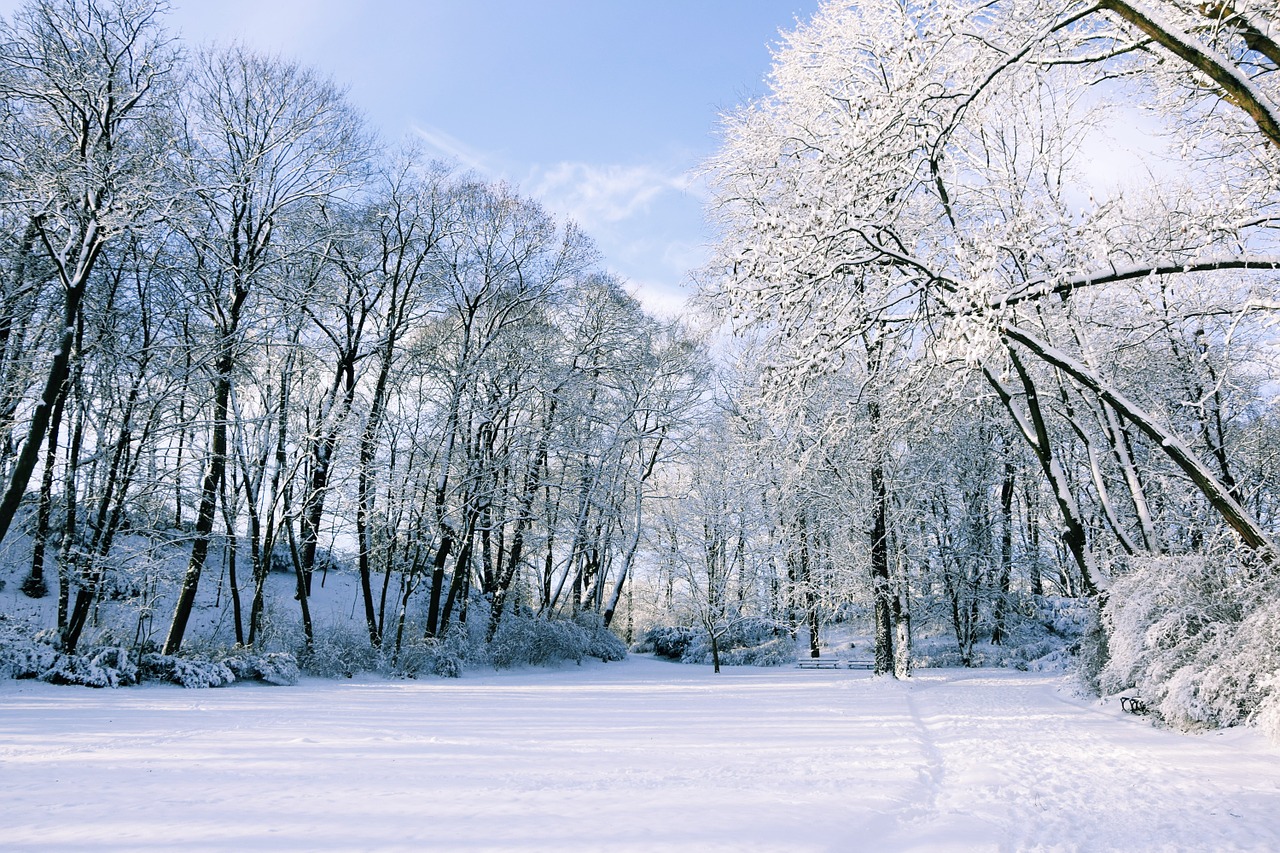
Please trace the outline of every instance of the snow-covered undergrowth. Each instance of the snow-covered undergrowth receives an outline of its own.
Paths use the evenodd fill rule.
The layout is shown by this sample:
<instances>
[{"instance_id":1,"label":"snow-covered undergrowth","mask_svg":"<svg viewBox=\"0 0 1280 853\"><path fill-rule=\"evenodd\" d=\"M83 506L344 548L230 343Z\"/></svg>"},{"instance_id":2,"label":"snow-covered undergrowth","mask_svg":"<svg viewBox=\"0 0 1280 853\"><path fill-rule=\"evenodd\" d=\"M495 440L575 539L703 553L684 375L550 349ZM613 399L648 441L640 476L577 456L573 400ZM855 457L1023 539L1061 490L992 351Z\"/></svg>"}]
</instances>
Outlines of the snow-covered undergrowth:
<instances>
[{"instance_id":1,"label":"snow-covered undergrowth","mask_svg":"<svg viewBox=\"0 0 1280 853\"><path fill-rule=\"evenodd\" d=\"M308 601L313 624L312 641L306 642L293 571L272 570L265 579L261 628L251 650L237 644L233 591L226 554L216 548L201 583L180 655L159 655L189 552L187 544L133 534L120 537L129 557L110 564L104 578L104 594L97 600L74 655L61 652L57 632L57 577L45 595L33 598L23 590L31 559L31 544L21 527L0 552L0 679L33 679L94 687L122 687L150 680L190 687L216 687L246 680L282 685L295 683L301 674L347 679L361 672L400 678L456 677L469 668L538 666L594 658L611 662L626 657L626 645L602 625L599 615L587 612L570 619L543 620L519 608L505 613L496 636L489 642L490 609L484 597L475 594L467 603L468 619L462 621L460 604L442 638L427 637L424 596L413 596L401 622L395 608L395 580L383 618L384 642L375 649L363 617L357 573L327 552L315 573ZM246 632L253 581L243 564L239 573L242 633Z\"/></svg>"},{"instance_id":2,"label":"snow-covered undergrowth","mask_svg":"<svg viewBox=\"0 0 1280 853\"><path fill-rule=\"evenodd\" d=\"M1104 694L1135 690L1147 707L1173 726L1184 730L1227 727L1254 721L1280 743L1280 584L1272 567L1229 555L1147 558L1114 585L1104 616L1108 627L1109 660L1099 675L1099 687Z\"/></svg>"},{"instance_id":3,"label":"snow-covered undergrowth","mask_svg":"<svg viewBox=\"0 0 1280 853\"><path fill-rule=\"evenodd\" d=\"M731 666L778 666L792 664L796 661L796 641L785 628L761 619L738 619L723 625L717 633L717 643L721 665ZM633 649L639 653L652 653L664 658L688 664L710 664L713 659L711 637L708 631L700 626L655 626L647 631Z\"/></svg>"},{"instance_id":4,"label":"snow-covered undergrowth","mask_svg":"<svg viewBox=\"0 0 1280 853\"><path fill-rule=\"evenodd\" d=\"M221 650L211 655L197 654L170 656L117 646L97 646L76 654L63 653L56 649L48 632L33 634L30 626L0 615L0 679L35 679L53 684L116 688L146 681L166 682L187 687L217 687L242 679L286 686L297 683L300 673L296 657L286 652L256 652L243 649Z\"/></svg>"},{"instance_id":5,"label":"snow-covered undergrowth","mask_svg":"<svg viewBox=\"0 0 1280 853\"><path fill-rule=\"evenodd\" d=\"M1064 693L1060 676L1002 670L925 669L907 683L875 678L864 672L737 667L714 676L708 666L681 666L634 654L627 661L463 674L459 680L305 679L286 691L243 685L196 693L161 684L120 691L87 691L28 681L0 682L0 786L6 850L603 850L620 851L1019 850L1280 850L1280 753L1250 729L1192 736L1146 726L1117 706Z\"/></svg>"},{"instance_id":6,"label":"snow-covered undergrowth","mask_svg":"<svg viewBox=\"0 0 1280 853\"><path fill-rule=\"evenodd\" d=\"M925 623L933 628L920 631L912 646L912 663L915 668L958 667L995 667L1054 672L1075 668L1082 640L1091 623L1093 607L1088 600L1058 596L1028 596L1013 600L1007 615L1005 637L999 645L990 641L989 632L962 654L955 636L935 619ZM807 633L803 631L796 638L783 626L764 619L733 619L721 626L717 636L722 666L779 666L795 664L798 649L807 654ZM661 625L647 629L632 650L684 663L705 664L712 662L710 635L703 626ZM819 645L822 655L870 658L873 654L872 626L869 619L851 619L822 626Z\"/></svg>"},{"instance_id":7,"label":"snow-covered undergrowth","mask_svg":"<svg viewBox=\"0 0 1280 853\"><path fill-rule=\"evenodd\" d=\"M455 619L442 638L426 638L420 603L415 600L402 625L392 621L382 648L375 648L357 608L359 591L356 576L335 564L315 577L309 601L314 623L311 643L305 641L292 573L274 572L268 576L261 633L252 650L237 646L228 576L214 574L202 584L187 639L179 655L158 654L171 601L147 593L145 579L112 576L122 591L99 602L74 655L59 649L56 625L56 595L31 598L20 589L26 554L12 546L0 563L0 679L36 679L58 684L115 688L152 680L190 687L217 687L245 680L284 685L295 683L301 674L340 679L364 672L404 678L456 677L467 668L509 668L597 658L611 662L626 657L626 645L602 625L599 615L584 613L571 620L544 620L522 612L507 612L492 643L486 638L490 614L483 598L470 602L471 618L464 624ZM170 575L181 571L184 549L151 548L148 573ZM242 590L245 605L250 591Z\"/></svg>"},{"instance_id":8,"label":"snow-covered undergrowth","mask_svg":"<svg viewBox=\"0 0 1280 853\"><path fill-rule=\"evenodd\" d=\"M93 647L74 655L58 651L51 636L33 636L0 615L0 678L35 679L55 684L115 688L152 680L194 688L221 687L239 680L255 680L278 685L295 685L301 673L328 678L349 677L364 672L411 678L426 676L457 678L467 666L509 668L552 665L566 660L580 664L587 658L619 662L627 656L626 646L601 623L597 614L583 614L572 621L513 616L504 621L491 642L478 641L463 625L438 640L412 640L396 650L374 648L367 637L342 624L317 633L311 644L301 644L297 653L206 646L206 650L173 655L116 646Z\"/></svg>"}]
</instances>

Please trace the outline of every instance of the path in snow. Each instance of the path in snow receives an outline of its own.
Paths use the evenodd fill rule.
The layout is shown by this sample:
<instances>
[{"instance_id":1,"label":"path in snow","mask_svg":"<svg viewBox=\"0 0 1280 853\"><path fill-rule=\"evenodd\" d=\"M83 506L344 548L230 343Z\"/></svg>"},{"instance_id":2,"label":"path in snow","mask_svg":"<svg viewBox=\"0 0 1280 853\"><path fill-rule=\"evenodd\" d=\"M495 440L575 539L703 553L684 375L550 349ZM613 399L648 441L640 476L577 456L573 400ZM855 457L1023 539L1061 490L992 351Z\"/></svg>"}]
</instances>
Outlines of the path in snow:
<instances>
[{"instance_id":1,"label":"path in snow","mask_svg":"<svg viewBox=\"0 0 1280 853\"><path fill-rule=\"evenodd\" d=\"M1059 678L999 671L924 670L907 684L876 680L862 672L731 669L716 677L708 669L634 658L622 663L411 682L308 680L293 689L248 685L199 692L159 686L100 691L23 682L0 682L0 848L7 850L595 850L1280 850L1280 752L1249 731L1191 737L1150 728L1145 722L1059 691Z\"/></svg>"}]
</instances>

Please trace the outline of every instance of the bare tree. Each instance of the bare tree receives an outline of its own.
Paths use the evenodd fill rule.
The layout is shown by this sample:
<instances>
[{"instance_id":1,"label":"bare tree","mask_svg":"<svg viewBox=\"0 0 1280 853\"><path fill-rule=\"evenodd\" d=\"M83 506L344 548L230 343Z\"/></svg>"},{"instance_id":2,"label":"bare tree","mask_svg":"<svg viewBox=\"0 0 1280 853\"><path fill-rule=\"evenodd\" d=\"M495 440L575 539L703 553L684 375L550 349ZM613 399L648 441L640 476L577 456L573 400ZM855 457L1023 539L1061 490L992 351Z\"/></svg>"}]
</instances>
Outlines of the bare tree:
<instances>
[{"instance_id":1,"label":"bare tree","mask_svg":"<svg viewBox=\"0 0 1280 853\"><path fill-rule=\"evenodd\" d=\"M120 0L39 0L20 9L0 33L0 84L5 104L0 135L0 158L14 173L9 202L21 207L29 237L18 247L22 260L36 247L52 269L60 296L59 329L35 396L31 417L0 501L0 540L9 530L70 376L76 332L86 294L103 248L137 217L155 210L162 187L163 144L176 54L159 23L163 0L139 3ZM15 269L17 292L25 290L26 260Z\"/></svg>"},{"instance_id":2,"label":"bare tree","mask_svg":"<svg viewBox=\"0 0 1280 853\"><path fill-rule=\"evenodd\" d=\"M295 64L258 55L242 47L206 52L199 60L189 90L184 169L189 188L185 213L178 224L191 249L190 281L211 329L210 378L212 389L211 430L190 559L165 645L166 653L176 654L182 642L206 558L228 458L227 434L233 380L245 341L244 323L251 296L264 286L272 263L290 250L278 234L290 231L288 219L316 209L354 181L368 149L358 117L332 83ZM305 589L300 581L299 592L305 609ZM307 229L293 229L293 233L305 236Z\"/></svg>"}]
</instances>

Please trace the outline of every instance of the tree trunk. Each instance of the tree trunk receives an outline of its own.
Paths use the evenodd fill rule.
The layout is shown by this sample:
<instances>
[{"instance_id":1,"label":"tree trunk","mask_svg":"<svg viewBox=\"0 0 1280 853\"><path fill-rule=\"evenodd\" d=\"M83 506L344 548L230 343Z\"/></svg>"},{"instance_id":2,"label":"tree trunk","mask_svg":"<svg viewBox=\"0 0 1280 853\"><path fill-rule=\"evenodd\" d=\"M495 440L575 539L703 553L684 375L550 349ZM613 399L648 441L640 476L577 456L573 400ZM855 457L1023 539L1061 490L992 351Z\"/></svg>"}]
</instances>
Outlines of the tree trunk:
<instances>
[{"instance_id":1,"label":"tree trunk","mask_svg":"<svg viewBox=\"0 0 1280 853\"><path fill-rule=\"evenodd\" d=\"M1011 449L1006 439L1004 449L1006 457L1004 462L1000 496L1001 527L999 553L999 564L996 595L993 607L993 627L991 641L993 645L1002 645L1005 640L1005 620L1010 592L1010 584L1012 568L1013 499L1015 486L1015 468L1009 456Z\"/></svg>"},{"instance_id":2,"label":"tree trunk","mask_svg":"<svg viewBox=\"0 0 1280 853\"><path fill-rule=\"evenodd\" d=\"M888 499L883 470L879 464L874 464L869 471L873 505L873 522L870 537L871 571L874 603L875 655L874 673L878 675L886 674L896 676L895 667L893 609L892 600L893 592L889 569L887 533L888 527ZM878 422L878 407L872 420Z\"/></svg>"},{"instance_id":3,"label":"tree trunk","mask_svg":"<svg viewBox=\"0 0 1280 853\"><path fill-rule=\"evenodd\" d=\"M200 579L206 560L227 461L227 440L231 390L235 365L235 345L241 310L248 295L247 288L238 285L228 316L228 324L220 336L214 388L214 404L211 446L203 479L190 556L172 621L163 649L165 655L176 655L180 650L194 605Z\"/></svg>"},{"instance_id":4,"label":"tree trunk","mask_svg":"<svg viewBox=\"0 0 1280 853\"><path fill-rule=\"evenodd\" d=\"M511 546L504 568L497 579L497 588L494 595L490 624L486 638L491 640L496 633L508 593L523 556L523 547L526 530L532 518L532 509L539 485L539 474L546 462L551 431L558 402L552 397L543 418L538 444L523 477L521 495L517 510Z\"/></svg>"},{"instance_id":5,"label":"tree trunk","mask_svg":"<svg viewBox=\"0 0 1280 853\"><path fill-rule=\"evenodd\" d=\"M366 623L371 643L375 649L380 647L382 642L381 628L375 609L371 584L371 555L373 544L369 526L374 516L376 492L371 483L377 438L384 409L386 389L390 371L390 359L385 351L384 358L375 387L368 417L361 436L358 465L356 531L358 547L358 569Z\"/></svg>"},{"instance_id":6,"label":"tree trunk","mask_svg":"<svg viewBox=\"0 0 1280 853\"><path fill-rule=\"evenodd\" d=\"M425 635L427 639L436 637L439 624L439 616L445 565L452 548L454 535L452 529L446 524L441 526L442 536L433 561L431 588L429 602L427 623ZM458 570L455 564L455 575Z\"/></svg>"},{"instance_id":7,"label":"tree trunk","mask_svg":"<svg viewBox=\"0 0 1280 853\"><path fill-rule=\"evenodd\" d=\"M58 616L58 630L64 632L69 620L69 593L72 580L75 555L78 550L78 508L77 477L83 443L84 423L84 412L82 403L75 407L74 422L63 479L64 514L62 536L57 563L59 575ZM79 367L72 380L73 387L79 388Z\"/></svg>"},{"instance_id":8,"label":"tree trunk","mask_svg":"<svg viewBox=\"0 0 1280 853\"><path fill-rule=\"evenodd\" d=\"M226 532L228 568L236 644L243 647L245 643L242 614L242 606L236 566L238 545L234 513L227 499L225 478L222 487L221 503Z\"/></svg>"},{"instance_id":9,"label":"tree trunk","mask_svg":"<svg viewBox=\"0 0 1280 853\"><path fill-rule=\"evenodd\" d=\"M446 600L440 617L439 634L443 636L447 632L453 610L458 600L459 595L463 594L469 582L476 526L478 514L473 511L464 534L461 548L454 564L454 570Z\"/></svg>"},{"instance_id":10,"label":"tree trunk","mask_svg":"<svg viewBox=\"0 0 1280 853\"><path fill-rule=\"evenodd\" d=\"M33 598L42 598L49 592L44 575L44 563L50 529L56 461L61 422L69 389L69 381L63 387L53 411L48 432L46 453L37 509L36 528L33 534L32 558L30 572L22 587L23 592Z\"/></svg>"},{"instance_id":11,"label":"tree trunk","mask_svg":"<svg viewBox=\"0 0 1280 853\"><path fill-rule=\"evenodd\" d=\"M1030 421L1014 405L1011 393L987 367L983 372L1033 451L1053 491L1064 525L1062 540L1080 571L1087 593L1096 594L1108 586L1108 581L1095 567L1087 546L1087 537L1078 506L1064 473L1054 454L1034 383L1011 346L1007 351L1023 386Z\"/></svg>"},{"instance_id":12,"label":"tree trunk","mask_svg":"<svg viewBox=\"0 0 1280 853\"><path fill-rule=\"evenodd\" d=\"M67 286L63 309L64 328L49 369L40 399L33 412L24 443L11 472L8 483L0 503L0 544L4 541L15 517L39 457L59 397L69 377L84 289L89 270L85 268L82 277ZM100 244L94 247L86 263L90 268L100 248Z\"/></svg>"}]
</instances>

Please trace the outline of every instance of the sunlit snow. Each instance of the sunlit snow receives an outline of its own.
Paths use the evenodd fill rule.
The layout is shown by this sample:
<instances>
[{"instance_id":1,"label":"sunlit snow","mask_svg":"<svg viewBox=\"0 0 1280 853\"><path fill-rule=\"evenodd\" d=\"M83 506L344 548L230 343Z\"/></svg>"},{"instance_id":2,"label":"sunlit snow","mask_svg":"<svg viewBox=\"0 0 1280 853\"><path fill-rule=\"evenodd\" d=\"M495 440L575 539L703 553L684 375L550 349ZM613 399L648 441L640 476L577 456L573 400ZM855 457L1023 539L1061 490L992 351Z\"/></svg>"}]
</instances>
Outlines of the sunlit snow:
<instances>
[{"instance_id":1,"label":"sunlit snow","mask_svg":"<svg viewBox=\"0 0 1280 853\"><path fill-rule=\"evenodd\" d=\"M1075 697L1058 676L998 671L931 670L902 683L874 679L866 672L730 669L716 677L709 669L633 657L623 663L466 676L454 681L308 680L291 689L248 685L198 691L162 686L95 691L29 682L0 682L0 789L6 850L880 850L1280 850L1280 752L1246 729L1193 737L1158 729L1110 704Z\"/></svg>"}]
</instances>

